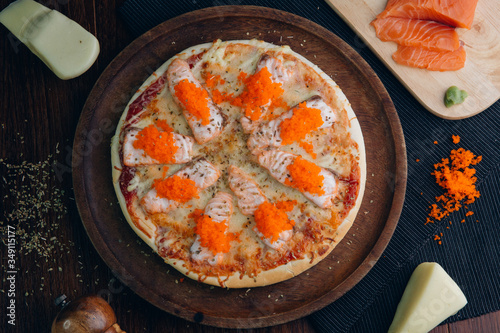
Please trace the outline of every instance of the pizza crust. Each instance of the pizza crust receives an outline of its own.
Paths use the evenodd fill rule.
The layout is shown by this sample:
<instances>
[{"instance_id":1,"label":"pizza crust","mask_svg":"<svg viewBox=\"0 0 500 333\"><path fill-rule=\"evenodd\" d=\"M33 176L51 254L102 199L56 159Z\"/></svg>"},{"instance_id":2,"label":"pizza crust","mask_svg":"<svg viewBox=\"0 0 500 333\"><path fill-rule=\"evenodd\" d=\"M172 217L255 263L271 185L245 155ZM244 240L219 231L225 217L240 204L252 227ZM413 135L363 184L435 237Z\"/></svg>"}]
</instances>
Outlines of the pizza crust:
<instances>
[{"instance_id":1,"label":"pizza crust","mask_svg":"<svg viewBox=\"0 0 500 333\"><path fill-rule=\"evenodd\" d=\"M350 126L349 132L353 141L358 144L359 186L355 204L350 210L347 216L338 227L328 246L328 250L320 256L316 255L312 260L310 256L301 259L290 261L286 264L267 270L260 271L258 275L254 277L237 273L230 276L204 276L203 274L194 272L188 268L185 261L173 258L164 258L165 262L186 276L210 285L232 288L245 288L269 285L292 278L312 267L329 255L334 248L344 237L352 225L354 221L362 201L366 180L366 161L365 150L361 128L354 112L345 95L335 82L318 67L302 56L292 51L287 47L282 47L260 41L235 40L223 43L230 44L242 44L255 45L266 50L281 50L292 55L310 67L323 78L334 91L337 99L347 114ZM191 55L198 54L213 47L213 43L206 43L191 47L170 59L161 66L147 79L133 96L125 109L117 127L116 133L112 140L111 148L112 156L112 170L113 182L118 199L126 220L135 233L155 251L159 252L157 241L157 227L151 218L143 218L143 216L136 216L132 217L127 207L125 198L120 188L119 179L121 174L120 149L120 136L130 104L158 78L164 74L172 60L178 57L186 58ZM139 211L134 211L139 215Z\"/></svg>"}]
</instances>

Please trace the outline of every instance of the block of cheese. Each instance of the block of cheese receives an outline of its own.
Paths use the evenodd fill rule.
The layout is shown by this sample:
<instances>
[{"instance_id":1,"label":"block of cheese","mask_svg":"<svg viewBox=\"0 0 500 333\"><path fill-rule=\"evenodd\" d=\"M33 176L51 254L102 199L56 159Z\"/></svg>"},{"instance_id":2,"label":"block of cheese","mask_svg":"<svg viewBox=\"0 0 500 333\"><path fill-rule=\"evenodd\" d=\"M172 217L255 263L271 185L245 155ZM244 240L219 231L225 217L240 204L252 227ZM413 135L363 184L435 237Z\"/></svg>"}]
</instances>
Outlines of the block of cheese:
<instances>
[{"instance_id":1,"label":"block of cheese","mask_svg":"<svg viewBox=\"0 0 500 333\"><path fill-rule=\"evenodd\" d=\"M65 80L79 76L90 68L95 61L99 53L99 44L96 38L77 23L57 11L48 8L32 0L19 0L12 3L0 13L0 22L4 25L51 69L58 77Z\"/></svg>"},{"instance_id":2,"label":"block of cheese","mask_svg":"<svg viewBox=\"0 0 500 333\"><path fill-rule=\"evenodd\" d=\"M450 316L455 314L468 303L465 296L459 287L438 263L425 262L419 265L412 274L401 300L397 308L395 316L388 332L393 333L409 332L414 333L424 333L431 330Z\"/></svg>"}]
</instances>

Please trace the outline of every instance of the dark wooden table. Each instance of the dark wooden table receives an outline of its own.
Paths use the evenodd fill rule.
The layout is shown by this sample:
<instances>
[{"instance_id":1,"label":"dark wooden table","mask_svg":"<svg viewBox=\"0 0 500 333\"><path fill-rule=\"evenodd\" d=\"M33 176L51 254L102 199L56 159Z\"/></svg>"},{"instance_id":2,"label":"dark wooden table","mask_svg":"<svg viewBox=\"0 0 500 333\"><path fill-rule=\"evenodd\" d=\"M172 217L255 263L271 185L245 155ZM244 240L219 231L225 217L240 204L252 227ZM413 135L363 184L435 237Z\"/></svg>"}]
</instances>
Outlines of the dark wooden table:
<instances>
[{"instance_id":1,"label":"dark wooden table","mask_svg":"<svg viewBox=\"0 0 500 333\"><path fill-rule=\"evenodd\" d=\"M86 234L76 208L72 186L71 171L72 141L81 110L89 93L100 74L118 53L133 40L116 11L122 1L73 1L42 1L67 15L95 35L100 40L101 52L97 61L89 71L76 79L65 81L59 79L35 56L24 46L14 39L4 27L0 28L1 94L0 131L1 135L0 166L1 179L0 224L2 239L7 243L9 231L15 231L14 267L9 267L7 246L1 246L2 268L1 307L3 332L48 332L52 321L59 309L52 302L59 294L66 294L70 300L86 294L97 294L105 298L116 311L120 326L128 332L221 332L226 330L202 326L179 319L156 308L140 298L114 278L113 274L98 255ZM500 311L476 318L438 327L432 332L500 332ZM252 332L315 332L306 318L278 326L252 330ZM11 299L15 299L15 326L9 325L6 309ZM0 8L6 7L10 0L0 0ZM13 274L14 279L6 279Z\"/></svg>"}]
</instances>

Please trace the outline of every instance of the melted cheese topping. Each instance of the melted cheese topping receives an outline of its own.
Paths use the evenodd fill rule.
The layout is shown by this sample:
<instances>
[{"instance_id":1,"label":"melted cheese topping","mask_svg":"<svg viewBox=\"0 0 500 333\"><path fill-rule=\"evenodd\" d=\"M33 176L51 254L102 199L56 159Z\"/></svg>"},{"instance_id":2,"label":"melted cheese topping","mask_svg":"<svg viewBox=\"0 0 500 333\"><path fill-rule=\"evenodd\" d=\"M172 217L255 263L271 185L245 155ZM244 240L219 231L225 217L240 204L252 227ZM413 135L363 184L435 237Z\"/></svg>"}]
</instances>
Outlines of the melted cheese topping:
<instances>
[{"instance_id":1,"label":"melted cheese topping","mask_svg":"<svg viewBox=\"0 0 500 333\"><path fill-rule=\"evenodd\" d=\"M156 179L167 177L178 171L183 165L168 165L168 171L161 165L144 165L136 168L134 177L128 186L127 191L136 193L136 200L127 208L132 218L156 227L154 246L161 256L183 261L185 270L196 273L201 281L208 276L226 277L234 273L255 277L261 272L284 264L292 260L305 258L306 254L316 251L336 235L336 230L351 208L344 205L350 186L356 186L353 193L358 193L360 185L340 182L337 196L332 207L327 209L320 208L308 199L299 191L277 181L259 164L256 156L252 155L247 146L249 135L244 133L240 120L247 110L235 103L246 92L245 83L255 71L260 58L264 53L281 59L288 78L281 84L280 104L273 107L273 117L277 117L313 96L319 95L334 112L336 120L331 126L320 128L320 123L309 126L307 140L302 142L303 134L295 141L290 139L279 150L302 156L303 160L332 171L338 179L359 179L358 146L349 133L349 120L345 107L345 96L338 96L337 87L320 75L317 70L300 59L286 46L280 47L257 41L235 43L215 41L201 56L191 69L193 74L204 86L218 104L227 119L222 134L203 145L194 144L192 155L204 157L223 173L214 185L198 193L199 197L180 204L177 208L165 214L148 215L136 202L151 189ZM204 209L211 198L220 191L232 193L228 181L228 168L232 165L239 167L255 181L266 198L272 203L287 202L287 208L279 211L287 231L286 242L281 242L279 248L271 246L256 233L254 217L242 214L236 204L226 232L238 235L231 243L230 249L223 255L224 268L192 259L190 250L196 238L193 212ZM144 128L160 122L172 128L174 132L188 136L193 135L180 107L175 102L166 84L154 100L154 108L147 107L134 122L134 128ZM279 232L264 231L264 236L269 235L274 242L279 236ZM197 53L193 51L179 54L180 58L187 59ZM165 64L156 72L161 74L166 68Z\"/></svg>"}]
</instances>

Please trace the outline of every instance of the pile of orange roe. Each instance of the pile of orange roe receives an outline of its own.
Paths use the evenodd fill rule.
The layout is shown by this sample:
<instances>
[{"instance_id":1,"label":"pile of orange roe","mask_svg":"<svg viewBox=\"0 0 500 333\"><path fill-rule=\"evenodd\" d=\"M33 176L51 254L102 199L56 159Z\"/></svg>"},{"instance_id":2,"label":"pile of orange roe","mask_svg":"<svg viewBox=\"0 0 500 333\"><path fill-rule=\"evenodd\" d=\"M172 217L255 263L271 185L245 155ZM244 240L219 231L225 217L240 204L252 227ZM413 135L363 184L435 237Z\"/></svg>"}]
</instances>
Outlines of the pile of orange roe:
<instances>
[{"instance_id":1,"label":"pile of orange roe","mask_svg":"<svg viewBox=\"0 0 500 333\"><path fill-rule=\"evenodd\" d=\"M476 165L482 160L482 156L475 156L471 151L461 148L451 151L450 158L444 158L441 162L434 165L435 170L431 174L435 176L436 181L446 192L436 198L436 203L429 207L431 210L425 224L434 222L439 221L448 216L453 212L457 211L462 207L473 203L476 199L481 196L475 185L477 178L474 176L477 171L470 166ZM457 136L453 136L453 141L459 143ZM467 217L473 214L470 210L466 215Z\"/></svg>"},{"instance_id":2,"label":"pile of orange roe","mask_svg":"<svg viewBox=\"0 0 500 333\"><path fill-rule=\"evenodd\" d=\"M293 109L293 116L282 121L280 125L281 130L280 135L282 139L282 144L287 145L303 139L310 133L316 130L324 124L320 110L316 108L309 108L306 106L306 102L303 102Z\"/></svg>"},{"instance_id":3,"label":"pile of orange roe","mask_svg":"<svg viewBox=\"0 0 500 333\"><path fill-rule=\"evenodd\" d=\"M246 117L254 121L258 120L262 117L271 118L275 109L281 107L286 109L289 106L283 101L282 96L284 92L281 83L272 81L272 75L265 66L257 72L251 75L241 71L237 78L239 85L244 85L244 89L242 93L235 97L233 93L222 92L215 87L222 85L226 82L220 75L214 75L210 73L205 73L205 84L211 91L213 101L217 104L224 102L230 102L231 105L241 107Z\"/></svg>"},{"instance_id":4,"label":"pile of orange roe","mask_svg":"<svg viewBox=\"0 0 500 333\"><path fill-rule=\"evenodd\" d=\"M160 131L153 125L151 125L146 127L137 134L136 139L133 143L133 148L144 150L145 154L163 164L171 164L175 163L175 154L179 148L175 144L175 139L171 128L161 128L166 131Z\"/></svg>"},{"instance_id":5,"label":"pile of orange roe","mask_svg":"<svg viewBox=\"0 0 500 333\"><path fill-rule=\"evenodd\" d=\"M158 196L164 198L182 203L184 203L194 198L198 198L198 189L195 182L190 179L182 178L176 175L174 175L165 179L156 179L153 183L153 187L156 191Z\"/></svg>"},{"instance_id":6,"label":"pile of orange roe","mask_svg":"<svg viewBox=\"0 0 500 333\"><path fill-rule=\"evenodd\" d=\"M295 160L293 163L287 166L287 169L290 175L291 181L287 178L284 184L293 187L304 192L308 192L312 194L323 195L324 193L323 186L324 176L320 174L321 172L321 168L315 164L306 160L299 156Z\"/></svg>"},{"instance_id":7,"label":"pile of orange roe","mask_svg":"<svg viewBox=\"0 0 500 333\"><path fill-rule=\"evenodd\" d=\"M289 220L286 211L293 209L293 203L277 203L276 205L268 202L263 202L257 209L254 214L256 229L263 234L264 238L269 239L273 242L279 239L279 235L282 231L291 230L295 224L294 220ZM277 207L278 205L281 209Z\"/></svg>"},{"instance_id":8,"label":"pile of orange roe","mask_svg":"<svg viewBox=\"0 0 500 333\"><path fill-rule=\"evenodd\" d=\"M229 252L230 248L230 242L234 239L233 235L227 232L228 228L227 223L223 222L219 223L212 220L209 216L203 214L195 218L196 223L195 232L197 234L200 236L200 244L204 247L208 248L214 255L218 253L225 253Z\"/></svg>"},{"instance_id":9,"label":"pile of orange roe","mask_svg":"<svg viewBox=\"0 0 500 333\"><path fill-rule=\"evenodd\" d=\"M262 107L268 108L272 112L273 109L279 107L287 107L286 103L281 99L284 92L281 83L274 82L271 78L271 74L267 68L264 67L256 73L247 77L242 76L238 77L245 83L245 90L239 96L235 97L231 104L240 107L244 110L245 116L249 118L253 121L260 119L262 115Z\"/></svg>"},{"instance_id":10,"label":"pile of orange roe","mask_svg":"<svg viewBox=\"0 0 500 333\"><path fill-rule=\"evenodd\" d=\"M204 89L191 82L186 79L182 79L174 88L175 94L178 99L183 105L186 110L193 116L201 121L202 125L208 125L210 122L210 109L208 105L209 97L208 92Z\"/></svg>"}]
</instances>

